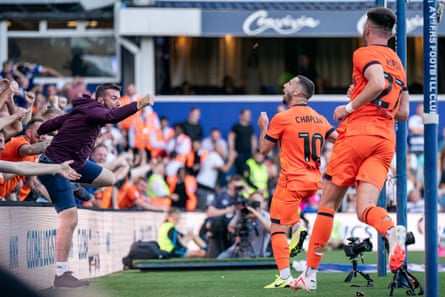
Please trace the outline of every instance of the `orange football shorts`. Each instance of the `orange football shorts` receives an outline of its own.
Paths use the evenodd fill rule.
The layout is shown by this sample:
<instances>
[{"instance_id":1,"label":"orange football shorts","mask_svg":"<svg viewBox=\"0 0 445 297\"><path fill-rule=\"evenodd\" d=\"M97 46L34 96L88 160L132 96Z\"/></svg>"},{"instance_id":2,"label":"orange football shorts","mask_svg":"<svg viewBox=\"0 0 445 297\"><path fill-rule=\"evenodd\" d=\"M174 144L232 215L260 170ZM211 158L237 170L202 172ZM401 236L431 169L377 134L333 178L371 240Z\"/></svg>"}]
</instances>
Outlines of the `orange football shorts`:
<instances>
[{"instance_id":1,"label":"orange football shorts","mask_svg":"<svg viewBox=\"0 0 445 297\"><path fill-rule=\"evenodd\" d=\"M337 139L334 145L331 157L328 163L325 174L331 178L331 182L339 186L352 186L359 181L366 182L372 184L381 190L387 177L388 171L394 155L395 147L394 142L376 135L355 135L353 136L344 136Z\"/></svg>"},{"instance_id":2,"label":"orange football shorts","mask_svg":"<svg viewBox=\"0 0 445 297\"><path fill-rule=\"evenodd\" d=\"M292 183L287 180L286 176L280 175L279 179L277 183L275 191L271 202L270 211L271 222L282 225L293 225L300 221L300 203L305 200L313 196L317 191L317 189L313 190L301 191L295 191L291 185Z\"/></svg>"}]
</instances>

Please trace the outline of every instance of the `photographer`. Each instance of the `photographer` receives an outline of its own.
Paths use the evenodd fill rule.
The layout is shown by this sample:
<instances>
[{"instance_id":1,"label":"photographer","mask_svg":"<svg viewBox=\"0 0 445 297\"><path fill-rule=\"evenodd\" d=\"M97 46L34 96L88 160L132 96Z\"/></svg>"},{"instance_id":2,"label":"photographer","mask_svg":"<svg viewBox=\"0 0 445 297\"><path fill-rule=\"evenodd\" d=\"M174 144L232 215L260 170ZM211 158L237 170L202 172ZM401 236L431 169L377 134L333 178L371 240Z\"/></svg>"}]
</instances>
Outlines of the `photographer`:
<instances>
[{"instance_id":1,"label":"photographer","mask_svg":"<svg viewBox=\"0 0 445 297\"><path fill-rule=\"evenodd\" d=\"M235 215L230 222L228 226L228 231L235 236L235 241L233 245L221 253L217 258L219 259L253 257L266 257L266 251L270 238L270 215L264 208L264 198L262 193L258 191L250 194L249 199L241 198L245 201L237 201L237 210Z\"/></svg>"},{"instance_id":2,"label":"photographer","mask_svg":"<svg viewBox=\"0 0 445 297\"><path fill-rule=\"evenodd\" d=\"M226 189L217 193L214 199L208 207L206 212L207 218L203 227L208 246L208 250L206 256L208 258L215 258L223 251L229 247L232 243L228 235L227 226L229 222L235 214L235 202L238 196L242 194L242 190L245 189L243 177L236 174L229 179Z\"/></svg>"}]
</instances>

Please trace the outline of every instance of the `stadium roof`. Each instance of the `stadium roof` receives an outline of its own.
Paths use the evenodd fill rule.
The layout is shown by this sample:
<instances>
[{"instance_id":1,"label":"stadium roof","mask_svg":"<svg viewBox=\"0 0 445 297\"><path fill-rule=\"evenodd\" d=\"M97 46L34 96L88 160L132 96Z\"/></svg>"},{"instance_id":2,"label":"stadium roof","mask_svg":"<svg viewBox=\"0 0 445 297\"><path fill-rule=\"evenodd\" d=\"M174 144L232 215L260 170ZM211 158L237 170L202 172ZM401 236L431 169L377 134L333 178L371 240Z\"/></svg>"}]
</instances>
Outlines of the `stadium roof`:
<instances>
[{"instance_id":1,"label":"stadium roof","mask_svg":"<svg viewBox=\"0 0 445 297\"><path fill-rule=\"evenodd\" d=\"M145 2L151 2L150 6L172 8L190 8L213 9L248 10L266 9L277 10L359 10L365 10L376 5L375 1L370 0L364 1L325 1L285 1L281 0L273 1L269 0L265 1L258 0L254 1L244 0L246 1L233 1L229 0L225 1L208 1L203 0L199 1L190 1L178 0L174 1L164 0L151 1L131 0L129 1L122 1L130 5L136 5L138 6ZM422 1L412 1L407 4L407 8L418 9L422 7ZM395 7L396 3L393 1L388 1L388 7Z\"/></svg>"},{"instance_id":2,"label":"stadium roof","mask_svg":"<svg viewBox=\"0 0 445 297\"><path fill-rule=\"evenodd\" d=\"M358 10L365 10L376 5L374 0L344 1L326 0L320 1L308 0L304 1L286 0L240 0L236 1L230 0L204 0L196 1L178 0L174 1L168 0L124 0L122 1L112 0L8 0L2 0L0 3L0 19L89 19L93 18L98 19L113 19L113 4L120 1L124 6L131 7L180 8L195 8L205 10L257 10L261 9L270 10L331 10L335 11ZM411 0L406 5L407 9L412 10L421 10L424 3L420 0ZM395 0L391 1L387 1L388 7L395 9L396 4Z\"/></svg>"},{"instance_id":3,"label":"stadium roof","mask_svg":"<svg viewBox=\"0 0 445 297\"><path fill-rule=\"evenodd\" d=\"M78 0L65 1L61 0L57 1L17 0L14 1L4 0L0 2L0 20L36 20L40 19L53 20L81 20L85 19L108 20L113 20L113 7L110 3L106 6L88 9Z\"/></svg>"}]
</instances>

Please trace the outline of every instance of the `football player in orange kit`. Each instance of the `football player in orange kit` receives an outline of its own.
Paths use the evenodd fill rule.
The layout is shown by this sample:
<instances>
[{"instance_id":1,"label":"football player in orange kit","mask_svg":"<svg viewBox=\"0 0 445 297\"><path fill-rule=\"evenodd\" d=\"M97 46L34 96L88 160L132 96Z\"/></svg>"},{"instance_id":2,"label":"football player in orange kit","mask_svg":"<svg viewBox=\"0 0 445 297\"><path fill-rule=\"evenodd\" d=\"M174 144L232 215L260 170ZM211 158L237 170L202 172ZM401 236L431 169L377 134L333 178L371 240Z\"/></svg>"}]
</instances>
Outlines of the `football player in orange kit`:
<instances>
[{"instance_id":1,"label":"football player in orange kit","mask_svg":"<svg viewBox=\"0 0 445 297\"><path fill-rule=\"evenodd\" d=\"M394 128L395 120L406 120L409 113L409 98L404 67L398 56L388 45L396 19L393 11L382 7L368 9L363 35L364 45L353 53L353 85L350 91L350 103L338 106L334 111L334 119L341 122L337 130L338 134L324 177L324 184L317 216L312 231L307 254L306 270L297 278L290 282L291 288L312 291L317 289L316 273L332 230L334 215L350 186L355 186L357 190L356 214L359 220L375 228L379 234L387 238L389 246L389 265L392 272L398 270L405 260L405 250L406 230L404 226L396 226L385 209L376 206L378 198L384 184L395 150L395 137Z\"/></svg>"},{"instance_id":2,"label":"football player in orange kit","mask_svg":"<svg viewBox=\"0 0 445 297\"><path fill-rule=\"evenodd\" d=\"M259 148L261 153L268 154L278 142L280 146L280 165L281 169L275 192L272 198L270 209L271 225L271 240L273 253L279 274L274 282L265 286L265 288L280 288L289 287L292 279L289 261L291 252L286 238L290 227L296 233L300 217L299 210L300 202L313 196L321 187L320 157L325 140L334 141L337 135L335 129L323 116L307 105L314 92L314 83L305 76L299 75L284 84L283 103L290 108L274 115L268 128L269 121L266 113L262 112L258 120L258 125L260 129Z\"/></svg>"}]
</instances>

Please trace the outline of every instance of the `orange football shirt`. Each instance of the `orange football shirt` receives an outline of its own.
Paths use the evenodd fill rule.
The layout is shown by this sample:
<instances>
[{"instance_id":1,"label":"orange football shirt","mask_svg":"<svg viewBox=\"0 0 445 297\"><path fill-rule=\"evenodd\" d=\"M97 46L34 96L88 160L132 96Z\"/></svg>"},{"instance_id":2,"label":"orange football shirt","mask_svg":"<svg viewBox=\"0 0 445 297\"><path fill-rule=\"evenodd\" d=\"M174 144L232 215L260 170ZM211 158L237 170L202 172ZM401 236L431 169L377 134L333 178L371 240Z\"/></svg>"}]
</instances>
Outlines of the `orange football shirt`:
<instances>
[{"instance_id":1,"label":"orange football shirt","mask_svg":"<svg viewBox=\"0 0 445 297\"><path fill-rule=\"evenodd\" d=\"M325 117L321 115L313 109L305 104L300 104L293 106L287 110L276 114L271 120L267 133L265 137L270 141L275 142L279 142L280 148L280 160L281 170L280 175L285 175L289 182L288 189L298 191L318 189L321 188L320 158L325 139L335 130Z\"/></svg>"},{"instance_id":2,"label":"orange football shirt","mask_svg":"<svg viewBox=\"0 0 445 297\"><path fill-rule=\"evenodd\" d=\"M351 96L351 102L361 93L367 84L367 80L364 75L366 68L374 64L380 64L383 68L386 85L385 89L377 98L354 111L340 124L338 129L339 133L344 132L348 135L378 135L388 139L394 142L394 117L400 106L399 102L401 92L407 89L405 70L401 61L397 54L389 47L381 45L372 45L357 49L353 55L353 72L352 77L354 85Z\"/></svg>"}]
</instances>

